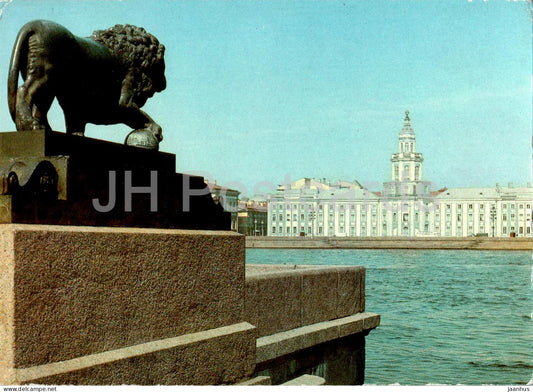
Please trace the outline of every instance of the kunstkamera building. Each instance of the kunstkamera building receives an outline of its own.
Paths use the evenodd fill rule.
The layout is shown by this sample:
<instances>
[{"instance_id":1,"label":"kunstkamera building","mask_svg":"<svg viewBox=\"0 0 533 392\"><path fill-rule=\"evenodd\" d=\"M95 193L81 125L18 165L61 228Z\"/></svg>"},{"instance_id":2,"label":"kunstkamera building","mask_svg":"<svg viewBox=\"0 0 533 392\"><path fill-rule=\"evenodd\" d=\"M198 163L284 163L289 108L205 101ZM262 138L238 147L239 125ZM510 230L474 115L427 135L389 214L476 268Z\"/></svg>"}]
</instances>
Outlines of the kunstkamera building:
<instances>
[{"instance_id":1,"label":"kunstkamera building","mask_svg":"<svg viewBox=\"0 0 533 392\"><path fill-rule=\"evenodd\" d=\"M275 194L270 195L268 210L268 236L361 236L365 237L388 236L425 236L442 237L489 236L502 237L531 235L531 205L533 189L530 183L525 187L506 186L459 188L432 190L430 181L423 180L423 158L421 153L416 151L416 137L410 123L409 112L405 112L404 126L399 133L398 152L391 154L391 181L383 183L382 192L370 191L357 182L339 181L332 183L324 179L303 178L289 184L279 186Z\"/></svg>"}]
</instances>

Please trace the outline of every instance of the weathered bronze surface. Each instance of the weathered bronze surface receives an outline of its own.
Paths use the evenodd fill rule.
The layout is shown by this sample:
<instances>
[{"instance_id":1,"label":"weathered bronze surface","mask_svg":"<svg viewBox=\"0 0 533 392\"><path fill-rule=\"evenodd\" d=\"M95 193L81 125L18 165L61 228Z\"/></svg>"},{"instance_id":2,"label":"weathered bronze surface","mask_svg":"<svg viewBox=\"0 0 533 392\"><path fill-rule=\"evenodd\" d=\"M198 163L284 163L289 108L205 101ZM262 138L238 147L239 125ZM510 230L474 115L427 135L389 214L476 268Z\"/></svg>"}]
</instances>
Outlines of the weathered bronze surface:
<instances>
[{"instance_id":1,"label":"weathered bronze surface","mask_svg":"<svg viewBox=\"0 0 533 392\"><path fill-rule=\"evenodd\" d=\"M162 138L161 127L140 109L153 94L166 88L164 46L153 36L141 28L129 25L117 25L110 29L94 32L90 38L78 38L63 27L52 22L39 20L27 23L20 31L13 49L8 80L8 96L10 112L18 132L0 133L0 223L15 223L226 230L230 230L230 214L214 202L203 178L175 173L175 158L173 154L158 152L159 142ZM125 145L82 137L87 123L104 124L123 123L135 129L126 137ZM66 134L52 131L47 119L47 113L55 97L63 109L66 123ZM25 82L17 88L19 73Z\"/></svg>"},{"instance_id":2,"label":"weathered bronze surface","mask_svg":"<svg viewBox=\"0 0 533 392\"><path fill-rule=\"evenodd\" d=\"M94 32L90 38L78 38L60 25L49 21L37 20L28 23L22 27L15 42L11 59L8 82L8 97L10 113L18 131L51 131L46 115L55 97L64 111L67 134L84 135L86 123L105 124L124 123L132 128L150 131L158 141L162 141L162 131L159 125L140 109L153 94L166 88L164 53L164 48L155 37L141 28L129 25L117 25L110 29ZM25 82L17 88L19 74Z\"/></svg>"}]
</instances>

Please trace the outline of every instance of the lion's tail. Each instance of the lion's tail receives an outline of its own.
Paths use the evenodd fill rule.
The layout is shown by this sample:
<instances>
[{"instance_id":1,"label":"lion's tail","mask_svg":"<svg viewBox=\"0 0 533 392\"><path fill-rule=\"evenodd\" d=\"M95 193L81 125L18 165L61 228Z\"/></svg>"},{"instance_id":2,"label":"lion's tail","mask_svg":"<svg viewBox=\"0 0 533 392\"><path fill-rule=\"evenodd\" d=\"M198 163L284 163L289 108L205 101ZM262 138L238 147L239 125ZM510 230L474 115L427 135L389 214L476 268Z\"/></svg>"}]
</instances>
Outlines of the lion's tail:
<instances>
[{"instance_id":1,"label":"lion's tail","mask_svg":"<svg viewBox=\"0 0 533 392\"><path fill-rule=\"evenodd\" d=\"M10 62L8 78L8 102L10 114L14 122L15 121L16 113L16 101L18 78L21 67L25 67L25 64L20 64L22 59L25 59L22 61L27 61L28 49L28 42L29 38L34 32L34 24L31 22L23 26L19 32L13 48Z\"/></svg>"}]
</instances>

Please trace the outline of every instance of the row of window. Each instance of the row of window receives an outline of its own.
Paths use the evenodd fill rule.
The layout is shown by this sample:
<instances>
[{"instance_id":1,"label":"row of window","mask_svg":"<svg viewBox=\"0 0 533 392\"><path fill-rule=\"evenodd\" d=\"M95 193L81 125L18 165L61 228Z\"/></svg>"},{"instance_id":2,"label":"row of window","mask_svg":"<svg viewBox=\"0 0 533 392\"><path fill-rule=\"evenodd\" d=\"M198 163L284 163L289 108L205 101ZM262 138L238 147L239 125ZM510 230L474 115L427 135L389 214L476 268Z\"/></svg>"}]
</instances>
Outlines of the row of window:
<instances>
[{"instance_id":1,"label":"row of window","mask_svg":"<svg viewBox=\"0 0 533 392\"><path fill-rule=\"evenodd\" d=\"M318 215L312 214L308 216L308 220L313 220L318 217L319 221L323 219L323 215L320 211ZM272 220L276 222L276 215L279 221L283 221L283 214L281 213L277 215L273 213ZM481 213L477 216L480 222L484 222L485 218L485 214ZM460 213L456 215L458 223L462 221L463 215ZM292 221L298 221L298 214L292 214ZM502 221L508 221L508 214L502 214ZM344 213L339 213L339 220L343 221L345 217ZM473 220L473 213L468 213L467 217L469 221ZM528 222L531 220L531 213L529 212L525 216ZM300 216L300 221L305 221L306 215L302 213ZM287 222L291 220L291 214L287 212L286 217ZM436 212L435 217L436 221L440 220L440 213ZM451 220L451 215L448 211L446 214L446 220ZM517 215L513 213L510 216L510 220L515 220ZM363 212L361 215L361 219L366 220L366 213ZM415 212L415 221L419 221L419 214ZM521 213L519 215L519 220L523 220L525 214ZM334 216L332 211L329 214L329 219L333 220ZM424 215L426 220L429 220L429 214L427 211ZM355 214L351 212L350 217L353 221L355 218ZM377 216L375 212L371 214L371 215L374 220ZM498 220L498 216L490 216L491 219ZM387 220L387 215L383 213L383 220ZM396 213L393 213L393 220L396 221ZM403 214L404 221L406 221L407 213Z\"/></svg>"},{"instance_id":2,"label":"row of window","mask_svg":"<svg viewBox=\"0 0 533 392\"><path fill-rule=\"evenodd\" d=\"M284 232L283 227L279 227L278 233L276 233L276 228L274 225L272 228L272 234L294 234L298 235L302 233L309 235L313 235L311 226L307 227L307 232L303 226L298 230L298 227L294 226L291 232L291 227L286 227ZM324 227L318 227L317 234L321 235L325 233ZM355 235L355 228L350 226L349 231L350 235ZM328 233L332 236L335 232L333 227L329 227ZM345 227L339 227L338 233L345 233ZM361 235L366 235L366 228L365 227L361 228ZM371 232L376 233L376 229L374 226Z\"/></svg>"},{"instance_id":3,"label":"row of window","mask_svg":"<svg viewBox=\"0 0 533 392\"><path fill-rule=\"evenodd\" d=\"M330 225L337 221L341 226L345 221L345 217L344 213L339 214L339 219L334 219L334 214L330 212L328 221ZM430 216L428 212L421 214L417 213L414 214L414 220L415 224L419 224L422 216L424 218L424 222L429 222ZM502 214L502 221L505 222L516 223L516 214L510 214L510 220L507 219L507 214ZM393 226L396 226L398 219L398 214L393 212L392 217ZM400 214L403 222L408 222L410 214L407 213ZM479 214L479 225L482 226L485 222L485 218L484 214ZM307 218L307 223L310 224L315 221L316 215L313 214ZM463 214L457 214L456 216L459 227L463 221ZM359 220L363 223L367 221L367 213L362 213ZM435 224L438 226L441 221L439 213L435 213ZM318 213L317 223L322 224L324 216L322 213ZM473 222L473 214L469 213L467 221L471 226ZM355 214L353 213L349 215L351 224L356 221ZM377 217L377 213L372 213L370 216L372 222L376 221ZM449 226L451 220L451 216L448 212L446 215L446 222ZM305 214L300 214L300 222L303 224L306 220ZM298 223L298 214L292 214L293 222ZM382 217L383 224L386 224L388 216L384 213ZM529 212L526 216L526 220L529 224L531 220L531 215ZM499 220L497 216L491 218L490 222L494 223ZM524 214L519 214L519 221L524 221ZM289 212L286 219L289 223L291 220L291 214ZM279 214L279 222L283 222L283 214ZM272 221L276 221L276 216L275 213L272 217Z\"/></svg>"},{"instance_id":4,"label":"row of window","mask_svg":"<svg viewBox=\"0 0 533 392\"><path fill-rule=\"evenodd\" d=\"M298 227L294 226L292 229L292 234L306 233L308 235L312 235L312 226L308 226L306 231L304 226L301 226L298 232ZM284 232L282 225L277 230L276 226L272 226L272 234L291 234L291 227L286 227ZM451 226L449 222L447 222L445 227L447 235L451 234ZM366 236L366 225L363 224L361 228L361 234ZM317 229L319 235L324 233L324 227L320 225ZM341 225L338 229L339 233L345 233L345 226ZM350 229L351 236L355 234L355 227L351 224ZM518 229L518 234L524 234L524 227L520 226ZM531 227L527 226L525 229L525 234L531 234ZM424 232L429 232L429 225L427 222L424 226ZM508 228L503 226L502 230L502 234L508 234ZM473 234L473 226L468 226L468 234ZM329 233L333 233L334 231L333 225L329 225ZM515 232L515 226L511 226L509 229L509 233ZM386 234L387 226L384 222L383 227L383 234ZM482 224L478 229L481 233L485 229ZM457 229L458 232L462 232L462 227L458 224ZM440 231L439 225L435 225L435 231ZM376 232L376 226L374 224L371 231ZM415 229L420 229L419 224Z\"/></svg>"},{"instance_id":5,"label":"row of window","mask_svg":"<svg viewBox=\"0 0 533 392\"><path fill-rule=\"evenodd\" d=\"M327 205L329 209L334 209L338 206L339 210L349 209L354 210L356 205L352 204L349 205L332 203ZM293 209L298 209L299 206L301 210L314 210L314 205L312 204L304 205L306 204L292 204ZM505 203L501 205L503 210L508 208L515 209L516 204L510 204ZM518 204L518 209L523 210L525 205L526 210L531 210L531 204ZM283 204L274 205L276 204L272 205L272 210L283 210ZM468 204L467 207L470 211L474 208L474 204ZM462 210L462 204L456 204L457 210ZM484 211L485 205L483 204L479 204L479 209ZM319 204L318 207L319 210L323 210L324 204ZM446 209L451 211L451 204L446 204ZM377 204L372 204L371 206L372 210L377 208ZM287 204L285 209L290 209L291 205ZM494 205L490 205L490 208L487 204L487 209L494 207Z\"/></svg>"},{"instance_id":6,"label":"row of window","mask_svg":"<svg viewBox=\"0 0 533 392\"><path fill-rule=\"evenodd\" d=\"M508 204L504 203L503 205L502 203L502 209L506 209L508 208ZM515 204L509 204L509 209L515 209ZM484 204L480 204L479 207L480 210L483 210L485 206ZM446 204L446 209L449 210L451 209L451 204ZM462 209L462 204L457 204L457 209L460 210ZM468 209L471 210L473 209L473 204L468 204ZM531 208L531 204L526 204L526 209L530 210ZM519 204L519 209L524 209L524 204ZM489 207L492 208L496 206L492 205Z\"/></svg>"},{"instance_id":7,"label":"row of window","mask_svg":"<svg viewBox=\"0 0 533 392\"><path fill-rule=\"evenodd\" d=\"M397 182L398 181L400 180L399 175L399 167L398 165L394 165L394 178ZM415 165L415 176L414 180L416 181L420 180L420 169L419 165ZM404 165L403 178L409 177L409 165Z\"/></svg>"},{"instance_id":8,"label":"row of window","mask_svg":"<svg viewBox=\"0 0 533 392\"><path fill-rule=\"evenodd\" d=\"M479 213L479 219L480 221L484 221L484 217L485 218L483 213ZM507 220L508 215L503 213L502 218L503 221L507 221ZM468 216L469 220L473 220L473 214L469 212ZM510 214L510 220L514 220L516 216L513 212L513 214ZM460 221L462 220L462 216L461 214L457 214L457 220ZM525 214L521 213L520 212L519 217L519 218L523 219ZM530 213L528 213L527 215L526 213L527 220L530 220ZM497 216L491 216L491 219L496 219L499 217ZM448 219L450 216L449 212L446 216ZM439 216L437 213L436 215L437 219Z\"/></svg>"},{"instance_id":9,"label":"row of window","mask_svg":"<svg viewBox=\"0 0 533 392\"><path fill-rule=\"evenodd\" d=\"M319 210L323 210L325 205L331 210L337 208L342 211L343 210L348 209L355 210L355 204L351 204L349 205L332 203L330 204L319 204L318 207ZM315 207L311 204L307 205L303 204L297 205L299 204L293 204L292 207L293 210L301 210L314 211ZM278 205L272 205L272 210L277 210L282 211L284 206L280 204ZM286 210L290 210L291 208L290 204L285 205ZM376 209L378 205L372 205L371 208Z\"/></svg>"}]
</instances>

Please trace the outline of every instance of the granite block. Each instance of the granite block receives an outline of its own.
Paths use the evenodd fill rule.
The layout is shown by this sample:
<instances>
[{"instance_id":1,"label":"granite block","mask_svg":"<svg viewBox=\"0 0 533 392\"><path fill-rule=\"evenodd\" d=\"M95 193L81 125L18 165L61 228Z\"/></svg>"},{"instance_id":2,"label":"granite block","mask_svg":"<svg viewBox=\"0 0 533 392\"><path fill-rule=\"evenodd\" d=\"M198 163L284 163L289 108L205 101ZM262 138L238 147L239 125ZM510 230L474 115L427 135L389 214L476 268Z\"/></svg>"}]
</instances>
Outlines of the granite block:
<instances>
[{"instance_id":1,"label":"granite block","mask_svg":"<svg viewBox=\"0 0 533 392\"><path fill-rule=\"evenodd\" d=\"M268 361L277 357L277 344L280 339L276 336L279 334L275 334L271 335L258 338L256 346L256 363L260 363Z\"/></svg>"},{"instance_id":2,"label":"granite block","mask_svg":"<svg viewBox=\"0 0 533 392\"><path fill-rule=\"evenodd\" d=\"M3 283L0 293L2 297L0 329L12 346L12 356L6 349L3 361L12 361L15 367L27 367L65 360L100 352L238 323L244 321L244 237L233 232L57 226L26 225L7 224L0 227L0 237L9 239L0 244L0 268L7 273L1 275Z\"/></svg>"},{"instance_id":3,"label":"granite block","mask_svg":"<svg viewBox=\"0 0 533 392\"><path fill-rule=\"evenodd\" d=\"M369 316L364 319L363 329L366 330L370 330L377 327L380 323L380 316L379 314L371 313L364 313Z\"/></svg>"},{"instance_id":4,"label":"granite block","mask_svg":"<svg viewBox=\"0 0 533 392\"><path fill-rule=\"evenodd\" d=\"M276 357L281 357L299 350L305 345L304 338L304 334L301 333L301 329L297 328L289 331L279 332L281 333L276 334L278 340L275 345Z\"/></svg>"},{"instance_id":5,"label":"granite block","mask_svg":"<svg viewBox=\"0 0 533 392\"><path fill-rule=\"evenodd\" d=\"M372 313L360 313L350 316L305 326L267 336L261 337L257 339L257 356L256 360L257 364L262 364L268 361L312 347L325 343L334 341L345 337L368 332L379 325L379 315Z\"/></svg>"},{"instance_id":6,"label":"granite block","mask_svg":"<svg viewBox=\"0 0 533 392\"><path fill-rule=\"evenodd\" d=\"M247 265L246 270L246 301L245 308L246 320L258 327L258 336L265 336L299 327L333 319L340 318L364 311L364 280L365 268L359 266L339 267L267 265Z\"/></svg>"},{"instance_id":7,"label":"granite block","mask_svg":"<svg viewBox=\"0 0 533 392\"><path fill-rule=\"evenodd\" d=\"M338 278L336 268L329 269L311 269L307 271L297 272L302 278L302 290L301 294L302 298L301 313L301 325L307 325L336 318L337 314L337 290Z\"/></svg>"},{"instance_id":8,"label":"granite block","mask_svg":"<svg viewBox=\"0 0 533 392\"><path fill-rule=\"evenodd\" d=\"M301 278L298 274L284 273L276 273L248 277L246 284L246 293L245 308L246 320L257 327L258 332L258 336L264 336L298 327L300 326L301 290Z\"/></svg>"},{"instance_id":9,"label":"granite block","mask_svg":"<svg viewBox=\"0 0 533 392\"><path fill-rule=\"evenodd\" d=\"M364 322L367 315L363 313L360 313L355 315L344 318L342 323L338 323L338 333L340 338L359 333L364 330Z\"/></svg>"},{"instance_id":10,"label":"granite block","mask_svg":"<svg viewBox=\"0 0 533 392\"><path fill-rule=\"evenodd\" d=\"M267 376L257 376L250 379L238 383L237 386L246 386L265 385L271 385L271 378Z\"/></svg>"},{"instance_id":11,"label":"granite block","mask_svg":"<svg viewBox=\"0 0 533 392\"><path fill-rule=\"evenodd\" d=\"M292 380L286 382L280 385L287 386L318 386L323 385L326 383L324 378L319 376L313 375L305 374Z\"/></svg>"},{"instance_id":12,"label":"granite block","mask_svg":"<svg viewBox=\"0 0 533 392\"><path fill-rule=\"evenodd\" d=\"M358 311L359 312L365 312L366 307L365 304L365 296L366 290L365 285L366 273L366 269L362 268L364 269L361 271L359 287L360 287L360 305Z\"/></svg>"},{"instance_id":13,"label":"granite block","mask_svg":"<svg viewBox=\"0 0 533 392\"><path fill-rule=\"evenodd\" d=\"M252 375L254 369L255 351L255 336L254 327L248 323L241 323L233 325L138 345L59 362L23 369L16 370L18 376L15 383L107 385L207 385L232 384Z\"/></svg>"},{"instance_id":14,"label":"granite block","mask_svg":"<svg viewBox=\"0 0 533 392\"><path fill-rule=\"evenodd\" d=\"M305 348L311 347L319 344L333 340L338 338L338 329L337 320L332 320L301 327L299 330L302 337L302 347Z\"/></svg>"},{"instance_id":15,"label":"granite block","mask_svg":"<svg viewBox=\"0 0 533 392\"><path fill-rule=\"evenodd\" d=\"M14 250L13 245L13 236L11 232L4 230L0 230L0 355L0 384L5 384L14 377L14 361L15 352L14 348L15 332L13 327L15 307L14 296L14 265L12 262Z\"/></svg>"},{"instance_id":16,"label":"granite block","mask_svg":"<svg viewBox=\"0 0 533 392\"><path fill-rule=\"evenodd\" d=\"M338 318L348 316L361 311L361 274L365 271L363 267L341 267L337 268L338 274L337 304L336 313Z\"/></svg>"}]
</instances>

